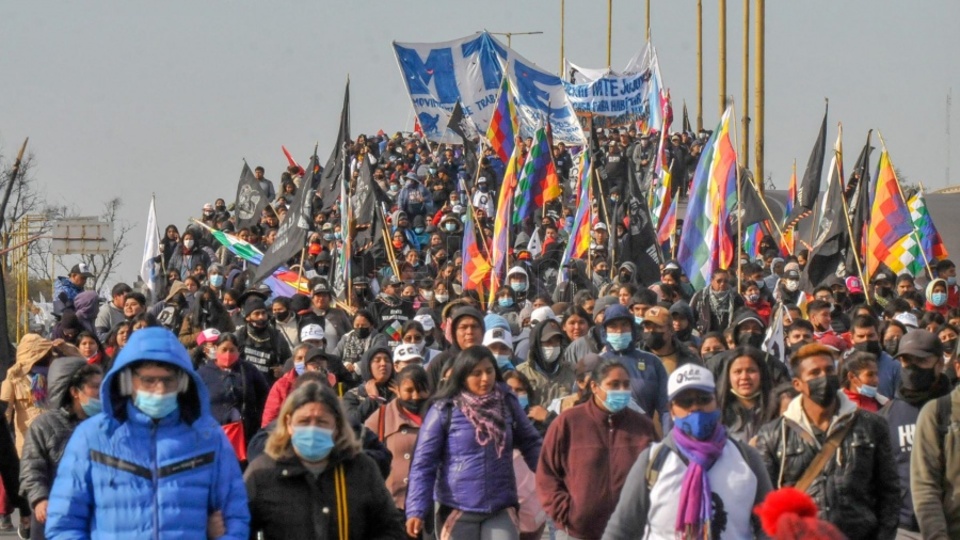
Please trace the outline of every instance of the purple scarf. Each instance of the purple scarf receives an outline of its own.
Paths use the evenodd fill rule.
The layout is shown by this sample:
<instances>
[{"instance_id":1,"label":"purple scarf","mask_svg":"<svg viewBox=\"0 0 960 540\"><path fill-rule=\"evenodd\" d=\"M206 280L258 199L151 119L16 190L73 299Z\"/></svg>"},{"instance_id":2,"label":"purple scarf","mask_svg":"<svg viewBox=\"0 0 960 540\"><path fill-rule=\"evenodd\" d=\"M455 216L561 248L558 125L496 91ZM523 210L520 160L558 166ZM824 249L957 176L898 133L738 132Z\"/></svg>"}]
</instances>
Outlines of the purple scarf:
<instances>
[{"instance_id":1,"label":"purple scarf","mask_svg":"<svg viewBox=\"0 0 960 540\"><path fill-rule=\"evenodd\" d=\"M504 416L504 397L502 391L496 387L485 395L479 396L464 390L454 399L454 403L476 429L476 442L481 446L485 446L493 441L498 457L502 457L506 442L505 430L507 425Z\"/></svg>"},{"instance_id":2,"label":"purple scarf","mask_svg":"<svg viewBox=\"0 0 960 540\"><path fill-rule=\"evenodd\" d=\"M718 423L710 439L702 441L689 436L677 428L671 431L678 450L689 462L688 466L683 478L675 527L677 538L697 538L703 536L704 528L709 526L712 515L711 489L707 472L722 454L727 438L724 426Z\"/></svg>"}]
</instances>

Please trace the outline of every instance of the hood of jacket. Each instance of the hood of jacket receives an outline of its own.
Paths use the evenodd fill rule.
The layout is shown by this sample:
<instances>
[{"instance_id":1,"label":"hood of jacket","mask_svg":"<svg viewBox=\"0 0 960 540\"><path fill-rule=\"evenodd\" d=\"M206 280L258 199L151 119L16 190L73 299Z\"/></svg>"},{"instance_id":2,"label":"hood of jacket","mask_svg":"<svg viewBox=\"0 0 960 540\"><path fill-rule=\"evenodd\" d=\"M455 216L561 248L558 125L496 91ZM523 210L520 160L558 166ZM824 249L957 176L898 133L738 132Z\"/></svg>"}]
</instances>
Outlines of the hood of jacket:
<instances>
[{"instance_id":1,"label":"hood of jacket","mask_svg":"<svg viewBox=\"0 0 960 540\"><path fill-rule=\"evenodd\" d=\"M946 280L939 278L931 280L928 284L925 289L925 298L927 302L933 305L932 299L933 289L938 283L942 284L945 290L949 290Z\"/></svg>"},{"instance_id":2,"label":"hood of jacket","mask_svg":"<svg viewBox=\"0 0 960 540\"><path fill-rule=\"evenodd\" d=\"M74 305L77 316L83 321L89 321L91 322L95 320L99 311L99 295L94 291L83 291L74 298Z\"/></svg>"},{"instance_id":3,"label":"hood of jacket","mask_svg":"<svg viewBox=\"0 0 960 540\"><path fill-rule=\"evenodd\" d=\"M562 362L563 353L570 344L569 340L557 321L549 319L540 322L536 325L530 335L529 358L533 360L537 368L546 373L550 373L557 370L560 362ZM542 352L542 335L544 331L552 327L556 328L561 333L561 354L554 363L552 370L547 368Z\"/></svg>"},{"instance_id":4,"label":"hood of jacket","mask_svg":"<svg viewBox=\"0 0 960 540\"><path fill-rule=\"evenodd\" d=\"M74 374L81 368L88 364L84 358L76 357L64 357L52 362L48 374L47 384L48 390L48 400L49 408L52 410L69 406L70 395L69 392L70 382Z\"/></svg>"},{"instance_id":5,"label":"hood of jacket","mask_svg":"<svg viewBox=\"0 0 960 540\"><path fill-rule=\"evenodd\" d=\"M687 302L681 300L676 302L670 307L669 312L672 315L680 315L688 320L691 326L695 326L695 322L693 311Z\"/></svg>"},{"instance_id":6,"label":"hood of jacket","mask_svg":"<svg viewBox=\"0 0 960 540\"><path fill-rule=\"evenodd\" d=\"M607 340L607 335L606 324L610 321L621 319L630 321L633 329L632 332L633 338L631 344L626 350L630 350L635 348L634 342L639 338L640 333L636 324L633 313L626 307L619 303L615 303L604 310L604 322L601 326L600 335L603 344L613 349Z\"/></svg>"},{"instance_id":7,"label":"hood of jacket","mask_svg":"<svg viewBox=\"0 0 960 540\"><path fill-rule=\"evenodd\" d=\"M169 292L165 299L165 302L170 302L180 293L184 293L188 292L188 289L184 282L177 280L172 283L172 284Z\"/></svg>"},{"instance_id":8,"label":"hood of jacket","mask_svg":"<svg viewBox=\"0 0 960 540\"><path fill-rule=\"evenodd\" d=\"M181 409L185 408L193 419L210 415L210 401L206 387L193 367L188 352L173 333L162 327L150 327L139 330L131 335L127 343L119 353L110 370L104 377L100 391L101 400L104 405L103 411L108 417L117 419L116 411L125 411L124 407L128 397L120 395L119 380L115 381L118 373L135 363L147 360L159 363L169 364L185 372L190 377L190 383L186 392L180 396Z\"/></svg>"},{"instance_id":9,"label":"hood of jacket","mask_svg":"<svg viewBox=\"0 0 960 540\"><path fill-rule=\"evenodd\" d=\"M735 313L731 325L734 329L734 337L738 335L740 325L747 321L752 319L759 323L763 332L766 332L766 326L756 311L748 308L742 308Z\"/></svg>"},{"instance_id":10,"label":"hood of jacket","mask_svg":"<svg viewBox=\"0 0 960 540\"><path fill-rule=\"evenodd\" d=\"M854 414L858 409L856 405L846 396L842 390L837 391L838 409L836 414L831 421L828 431L828 436L838 427L851 420ZM811 437L816 438L808 418L803 409L802 404L803 395L798 395L791 401L783 415L784 418L792 421L806 431Z\"/></svg>"},{"instance_id":11,"label":"hood of jacket","mask_svg":"<svg viewBox=\"0 0 960 540\"><path fill-rule=\"evenodd\" d=\"M26 334L17 345L16 362L12 369L17 369L19 373L24 374L29 373L37 363L48 355L53 349L53 345L52 341L48 340L37 334Z\"/></svg>"},{"instance_id":12,"label":"hood of jacket","mask_svg":"<svg viewBox=\"0 0 960 540\"><path fill-rule=\"evenodd\" d=\"M389 347L385 346L380 346L378 347L374 347L364 352L358 364L359 371L362 381L365 382L372 378L372 374L370 368L370 363L374 355L380 352L385 352L392 361L392 354Z\"/></svg>"},{"instance_id":13,"label":"hood of jacket","mask_svg":"<svg viewBox=\"0 0 960 540\"><path fill-rule=\"evenodd\" d=\"M464 305L456 308L452 311L451 318L451 325L450 327L453 340L453 344L458 350L462 350L463 348L460 344L456 342L456 337L455 330L460 319L467 316L475 318L480 326L480 331L481 337L485 330L484 316L480 311L473 307L468 305Z\"/></svg>"}]
</instances>

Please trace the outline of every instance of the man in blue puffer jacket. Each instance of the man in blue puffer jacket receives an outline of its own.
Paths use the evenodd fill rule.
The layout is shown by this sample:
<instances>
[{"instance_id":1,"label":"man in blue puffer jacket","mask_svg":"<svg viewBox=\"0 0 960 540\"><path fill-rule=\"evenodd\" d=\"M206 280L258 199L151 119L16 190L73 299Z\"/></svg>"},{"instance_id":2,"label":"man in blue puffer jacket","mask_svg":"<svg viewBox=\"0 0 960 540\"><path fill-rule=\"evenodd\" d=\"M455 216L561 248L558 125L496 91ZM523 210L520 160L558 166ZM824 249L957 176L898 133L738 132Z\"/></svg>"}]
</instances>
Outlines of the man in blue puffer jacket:
<instances>
[{"instance_id":1,"label":"man in blue puffer jacket","mask_svg":"<svg viewBox=\"0 0 960 540\"><path fill-rule=\"evenodd\" d=\"M189 356L176 337L165 328L153 327L134 332L104 379L100 392L103 411L80 424L66 447L50 496L46 534L49 539L98 538L211 538L248 539L250 521L246 492L235 454L217 422L210 416L207 389L192 368Z\"/></svg>"}]
</instances>

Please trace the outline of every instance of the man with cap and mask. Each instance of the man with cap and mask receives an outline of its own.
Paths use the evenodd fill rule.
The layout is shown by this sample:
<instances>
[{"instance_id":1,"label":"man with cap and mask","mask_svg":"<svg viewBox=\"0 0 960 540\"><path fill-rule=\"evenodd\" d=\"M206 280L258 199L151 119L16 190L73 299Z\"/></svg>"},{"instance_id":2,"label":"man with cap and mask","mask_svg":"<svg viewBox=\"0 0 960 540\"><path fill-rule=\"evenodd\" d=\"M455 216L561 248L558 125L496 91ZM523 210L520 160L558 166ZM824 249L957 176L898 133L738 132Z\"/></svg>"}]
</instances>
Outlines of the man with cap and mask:
<instances>
[{"instance_id":1,"label":"man with cap and mask","mask_svg":"<svg viewBox=\"0 0 960 540\"><path fill-rule=\"evenodd\" d=\"M766 327L755 312L749 309L741 309L737 313L732 325L734 343L738 346L750 346L761 351L765 338ZM764 352L767 367L774 385L782 384L790 381L790 376L786 366L780 359ZM723 367L732 351L716 355L707 362L707 368L718 378Z\"/></svg>"},{"instance_id":2,"label":"man with cap and mask","mask_svg":"<svg viewBox=\"0 0 960 540\"><path fill-rule=\"evenodd\" d=\"M328 283L322 280L313 286L311 301L311 311L300 318L300 329L309 324L316 324L322 326L325 336L325 352L333 354L341 338L352 329L351 319L344 310L333 305L333 295Z\"/></svg>"},{"instance_id":3,"label":"man with cap and mask","mask_svg":"<svg viewBox=\"0 0 960 540\"><path fill-rule=\"evenodd\" d=\"M901 340L896 357L901 366L899 385L893 398L882 407L878 414L887 420L894 455L900 480L901 503L899 513L899 527L907 538L920 538L920 529L914 511L914 506L910 488L911 478L910 462L913 449L915 431L920 411L926 403L949 394L952 386L944 373L945 365L941 360L942 344L936 334L923 330L915 330L906 334Z\"/></svg>"},{"instance_id":4,"label":"man with cap and mask","mask_svg":"<svg viewBox=\"0 0 960 540\"><path fill-rule=\"evenodd\" d=\"M648 538L762 538L759 521L753 519L752 509L763 500L771 489L771 482L757 451L729 437L723 424L716 397L716 387L712 374L703 366L685 365L669 376L668 393L674 428L659 443L655 443L641 453L628 475L615 510L608 522L603 536L605 540Z\"/></svg>"},{"instance_id":5,"label":"man with cap and mask","mask_svg":"<svg viewBox=\"0 0 960 540\"><path fill-rule=\"evenodd\" d=\"M841 391L833 350L821 344L813 343L800 348L790 359L793 376L793 388L801 394L790 402L783 416L763 426L751 443L760 451L774 488L792 486L810 495L820 509L820 518L835 524L850 540L894 539L897 531L901 494L887 423L875 414L861 410Z\"/></svg>"},{"instance_id":6,"label":"man with cap and mask","mask_svg":"<svg viewBox=\"0 0 960 540\"><path fill-rule=\"evenodd\" d=\"M794 262L785 264L783 274L779 280L774 293L774 300L783 304L788 304L799 305L803 293L800 288L800 265Z\"/></svg>"},{"instance_id":7,"label":"man with cap and mask","mask_svg":"<svg viewBox=\"0 0 960 540\"><path fill-rule=\"evenodd\" d=\"M264 376L270 385L282 375L282 367L284 363L291 355L291 350L287 342L279 332L268 323L268 315L263 296L258 292L247 291L241 301L241 307L245 323L236 333L242 358L254 365Z\"/></svg>"},{"instance_id":8,"label":"man with cap and mask","mask_svg":"<svg viewBox=\"0 0 960 540\"><path fill-rule=\"evenodd\" d=\"M656 304L645 311L642 324L643 332L643 341L640 349L655 354L662 362L667 373L671 373L681 366L688 364L702 364L699 358L686 346L682 344L675 334L673 328L673 319L667 309Z\"/></svg>"},{"instance_id":9,"label":"man with cap and mask","mask_svg":"<svg viewBox=\"0 0 960 540\"><path fill-rule=\"evenodd\" d=\"M534 414L533 408L537 406L543 409L544 417L546 412L545 408L555 399L569 395L576 379L572 365L563 362L561 358L563 351L569 344L569 340L555 319L550 318L540 322L533 328L527 361L516 367L517 371L525 375L530 382L536 396L536 400L531 400L530 415ZM540 422L545 418L534 418Z\"/></svg>"},{"instance_id":10,"label":"man with cap and mask","mask_svg":"<svg viewBox=\"0 0 960 540\"><path fill-rule=\"evenodd\" d=\"M193 369L186 350L169 330L153 326L133 333L99 388L103 412L81 423L74 432L62 457L50 495L45 533L50 538L190 537L247 538L250 518L247 495L235 454L217 421L210 415L210 402L205 385Z\"/></svg>"}]
</instances>

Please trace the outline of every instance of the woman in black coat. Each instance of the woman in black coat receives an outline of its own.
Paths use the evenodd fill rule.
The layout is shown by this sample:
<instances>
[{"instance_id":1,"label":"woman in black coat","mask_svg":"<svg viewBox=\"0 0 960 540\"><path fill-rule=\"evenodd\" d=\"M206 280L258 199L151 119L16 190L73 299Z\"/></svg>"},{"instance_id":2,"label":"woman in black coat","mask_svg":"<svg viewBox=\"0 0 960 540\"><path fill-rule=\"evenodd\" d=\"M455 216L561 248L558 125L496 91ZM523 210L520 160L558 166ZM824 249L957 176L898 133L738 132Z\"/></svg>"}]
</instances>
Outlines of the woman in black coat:
<instances>
[{"instance_id":1,"label":"woman in black coat","mask_svg":"<svg viewBox=\"0 0 960 540\"><path fill-rule=\"evenodd\" d=\"M216 358L201 365L197 371L207 388L210 397L211 413L224 429L235 449L241 462L245 460L245 451L250 439L260 427L263 408L269 391L268 385L262 374L252 364L240 358L237 336L226 332L218 338L216 346ZM238 422L243 427L242 440L237 433Z\"/></svg>"},{"instance_id":2,"label":"woman in black coat","mask_svg":"<svg viewBox=\"0 0 960 540\"><path fill-rule=\"evenodd\" d=\"M406 539L402 519L375 463L363 453L338 399L332 390L317 382L308 382L290 394L281 409L277 425L268 439L265 453L253 461L244 475L251 514L251 538L262 532L264 540L283 539L314 539L318 538L368 540Z\"/></svg>"}]
</instances>

